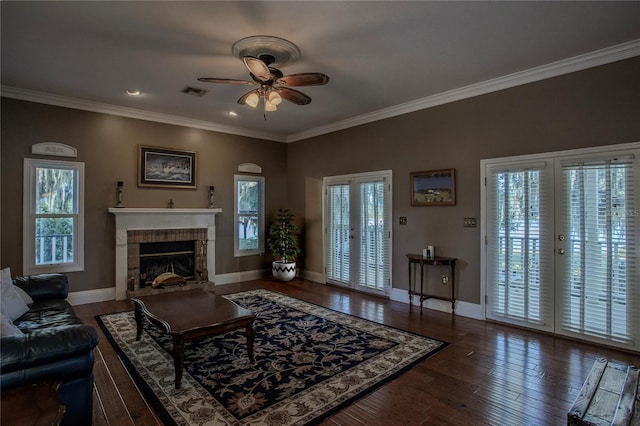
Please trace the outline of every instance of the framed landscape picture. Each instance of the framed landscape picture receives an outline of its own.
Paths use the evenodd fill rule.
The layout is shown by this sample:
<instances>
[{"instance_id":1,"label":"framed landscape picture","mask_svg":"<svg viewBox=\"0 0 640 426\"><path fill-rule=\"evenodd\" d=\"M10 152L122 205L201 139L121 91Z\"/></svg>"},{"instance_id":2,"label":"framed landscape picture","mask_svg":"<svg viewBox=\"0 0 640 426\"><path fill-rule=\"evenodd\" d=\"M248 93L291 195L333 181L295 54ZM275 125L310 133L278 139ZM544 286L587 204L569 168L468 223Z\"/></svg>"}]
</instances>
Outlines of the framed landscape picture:
<instances>
[{"instance_id":1,"label":"framed landscape picture","mask_svg":"<svg viewBox=\"0 0 640 426\"><path fill-rule=\"evenodd\" d=\"M138 186L143 187L156 187L175 188L196 189L196 167L197 163L196 152L138 145Z\"/></svg>"},{"instance_id":2,"label":"framed landscape picture","mask_svg":"<svg viewBox=\"0 0 640 426\"><path fill-rule=\"evenodd\" d=\"M428 171L414 172L410 174L411 178L411 206L440 206L455 205L456 201L455 196L455 169L443 169Z\"/></svg>"}]
</instances>

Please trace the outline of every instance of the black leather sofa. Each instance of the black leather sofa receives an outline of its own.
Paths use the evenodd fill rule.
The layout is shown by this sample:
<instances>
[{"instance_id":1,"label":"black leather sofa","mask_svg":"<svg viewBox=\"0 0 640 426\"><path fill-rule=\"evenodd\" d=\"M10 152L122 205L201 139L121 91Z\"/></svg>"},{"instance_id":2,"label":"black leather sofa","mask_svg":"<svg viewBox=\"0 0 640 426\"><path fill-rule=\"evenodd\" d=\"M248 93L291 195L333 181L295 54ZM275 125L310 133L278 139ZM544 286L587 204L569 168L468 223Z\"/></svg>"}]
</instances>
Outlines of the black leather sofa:
<instances>
[{"instance_id":1,"label":"black leather sofa","mask_svg":"<svg viewBox=\"0 0 640 426\"><path fill-rule=\"evenodd\" d=\"M25 290L34 301L29 311L13 322L25 335L2 337L0 344L1 367L0 372L1 390L3 391L38 382L61 382L57 397L66 408L62 425L91 425L92 419L94 350L99 340L97 332L93 327L86 325L76 316L72 307L66 300L68 293L68 280L64 274L41 274L15 278L13 283Z\"/></svg>"}]
</instances>

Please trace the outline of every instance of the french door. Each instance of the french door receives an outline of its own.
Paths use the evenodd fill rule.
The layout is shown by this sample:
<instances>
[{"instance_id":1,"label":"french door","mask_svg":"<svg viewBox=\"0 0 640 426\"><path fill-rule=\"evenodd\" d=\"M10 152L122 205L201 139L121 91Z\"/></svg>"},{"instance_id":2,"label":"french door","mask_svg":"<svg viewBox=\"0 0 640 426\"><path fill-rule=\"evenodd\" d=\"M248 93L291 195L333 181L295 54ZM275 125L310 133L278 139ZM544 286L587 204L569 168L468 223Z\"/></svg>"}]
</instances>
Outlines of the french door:
<instances>
[{"instance_id":1,"label":"french door","mask_svg":"<svg viewBox=\"0 0 640 426\"><path fill-rule=\"evenodd\" d=\"M640 286L638 270L639 222L637 193L640 173L640 144L630 144L623 146L513 159L485 160L483 165L486 181L484 196L485 257L484 274L486 297L486 316L492 319L636 350L640 350Z\"/></svg>"},{"instance_id":2,"label":"french door","mask_svg":"<svg viewBox=\"0 0 640 426\"><path fill-rule=\"evenodd\" d=\"M345 286L366 292L388 295L391 287L391 171L377 172L324 178L324 237L325 269L327 282Z\"/></svg>"}]
</instances>

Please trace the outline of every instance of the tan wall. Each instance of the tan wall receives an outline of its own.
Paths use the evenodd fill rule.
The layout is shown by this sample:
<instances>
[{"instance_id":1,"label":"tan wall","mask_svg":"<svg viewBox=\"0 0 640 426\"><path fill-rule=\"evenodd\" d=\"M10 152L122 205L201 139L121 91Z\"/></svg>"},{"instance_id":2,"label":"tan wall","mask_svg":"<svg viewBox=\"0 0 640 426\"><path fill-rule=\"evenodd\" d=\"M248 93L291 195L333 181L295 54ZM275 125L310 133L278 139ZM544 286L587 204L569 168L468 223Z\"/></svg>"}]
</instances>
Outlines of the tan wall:
<instances>
[{"instance_id":1,"label":"tan wall","mask_svg":"<svg viewBox=\"0 0 640 426\"><path fill-rule=\"evenodd\" d=\"M224 211L217 216L217 250L216 273L221 274L266 268L270 259L265 256L233 257L233 178L239 163L252 162L262 166L267 185L266 198L266 210L268 219L278 207L286 207L287 191L279 192L268 188L286 188L286 144L102 114L2 98L1 161L1 185L2 267L10 266L14 275L22 272L22 187L23 159L30 156L31 144L42 142L59 142L78 148L78 161L85 162L85 272L69 273L72 292L114 286L114 261L115 239L114 217L106 211L116 203L115 190L117 181L124 181L124 207L166 207L171 198L177 208L207 207L208 186L215 185L215 205ZM137 188L137 144L192 150L198 152L197 190L177 189Z\"/></svg>"},{"instance_id":2,"label":"tan wall","mask_svg":"<svg viewBox=\"0 0 640 426\"><path fill-rule=\"evenodd\" d=\"M404 289L408 287L405 254L418 251L428 242L436 245L438 254L459 257L459 299L478 304L480 292L480 228L462 228L463 217L480 217L480 159L640 141L640 57L629 60L424 110L291 144L285 144L2 98L2 161L1 264L20 272L22 264L22 162L29 154L31 144L46 141L65 143L78 148L78 160L86 163L86 271L69 274L73 291L114 286L114 222L107 209L115 204L115 182L122 179L125 183L124 204L133 207L164 207L172 198L176 207L205 207L208 185L215 185L216 204L224 210L218 217L217 274L259 269L268 266L268 257L233 258L233 176L239 162L254 162L261 165L267 182L266 207L268 219L278 207L290 207L303 225L301 268L322 274L322 230L321 201L322 177L389 169L393 172L393 287ZM198 151L199 161L197 191L136 188L137 144L180 148ZM456 168L457 205L452 207L410 207L409 172L450 167ZM407 226L398 225L399 216L408 216Z\"/></svg>"},{"instance_id":3,"label":"tan wall","mask_svg":"<svg viewBox=\"0 0 640 426\"><path fill-rule=\"evenodd\" d=\"M309 271L322 272L322 235L320 198L323 177L388 169L393 170L393 288L408 289L405 253L420 253L427 242L435 245L437 254L459 258L458 298L469 302L480 303L480 228L463 228L463 217L480 217L480 159L640 141L640 58L629 60L444 105L291 144L288 153L289 198L292 210L305 216L306 253L304 267ZM457 205L452 207L410 207L410 172L442 168L456 168ZM398 224L399 216L408 216L406 227Z\"/></svg>"}]
</instances>

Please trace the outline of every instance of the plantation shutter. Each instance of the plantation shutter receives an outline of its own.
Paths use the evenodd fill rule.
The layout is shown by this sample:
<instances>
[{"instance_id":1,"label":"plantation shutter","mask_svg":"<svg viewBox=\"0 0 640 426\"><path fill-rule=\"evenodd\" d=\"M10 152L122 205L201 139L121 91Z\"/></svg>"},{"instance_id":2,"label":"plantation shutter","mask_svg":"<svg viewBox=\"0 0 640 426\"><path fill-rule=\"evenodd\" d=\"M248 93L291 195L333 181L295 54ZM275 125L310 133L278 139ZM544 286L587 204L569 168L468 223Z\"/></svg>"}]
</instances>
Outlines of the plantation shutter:
<instances>
[{"instance_id":1,"label":"plantation shutter","mask_svg":"<svg viewBox=\"0 0 640 426\"><path fill-rule=\"evenodd\" d=\"M390 258L391 243L390 238L390 203L387 199L387 190L388 185L384 179L379 181L358 182L360 200L359 237L359 263L357 285L365 287L369 290L377 291L387 294L390 278L390 262L386 261Z\"/></svg>"},{"instance_id":2,"label":"plantation shutter","mask_svg":"<svg viewBox=\"0 0 640 426\"><path fill-rule=\"evenodd\" d=\"M327 188L326 201L327 210L326 217L328 218L326 230L326 268L327 280L339 283L346 284L350 282L350 233L351 226L349 213L350 195L350 184L341 184L329 185Z\"/></svg>"},{"instance_id":3,"label":"plantation shutter","mask_svg":"<svg viewBox=\"0 0 640 426\"><path fill-rule=\"evenodd\" d=\"M543 330L552 330L554 318L553 299L553 223L552 171L546 161L532 164L517 164L506 167L492 166L487 171L487 237L487 317L501 321L519 324Z\"/></svg>"},{"instance_id":4,"label":"plantation shutter","mask_svg":"<svg viewBox=\"0 0 640 426\"><path fill-rule=\"evenodd\" d=\"M639 337L640 322L639 318L638 235L637 175L634 175L634 155L578 161L572 160L562 160L560 164L563 184L562 227L565 239L560 279L566 283L561 294L561 327L564 334L577 333L616 342L629 344Z\"/></svg>"}]
</instances>

